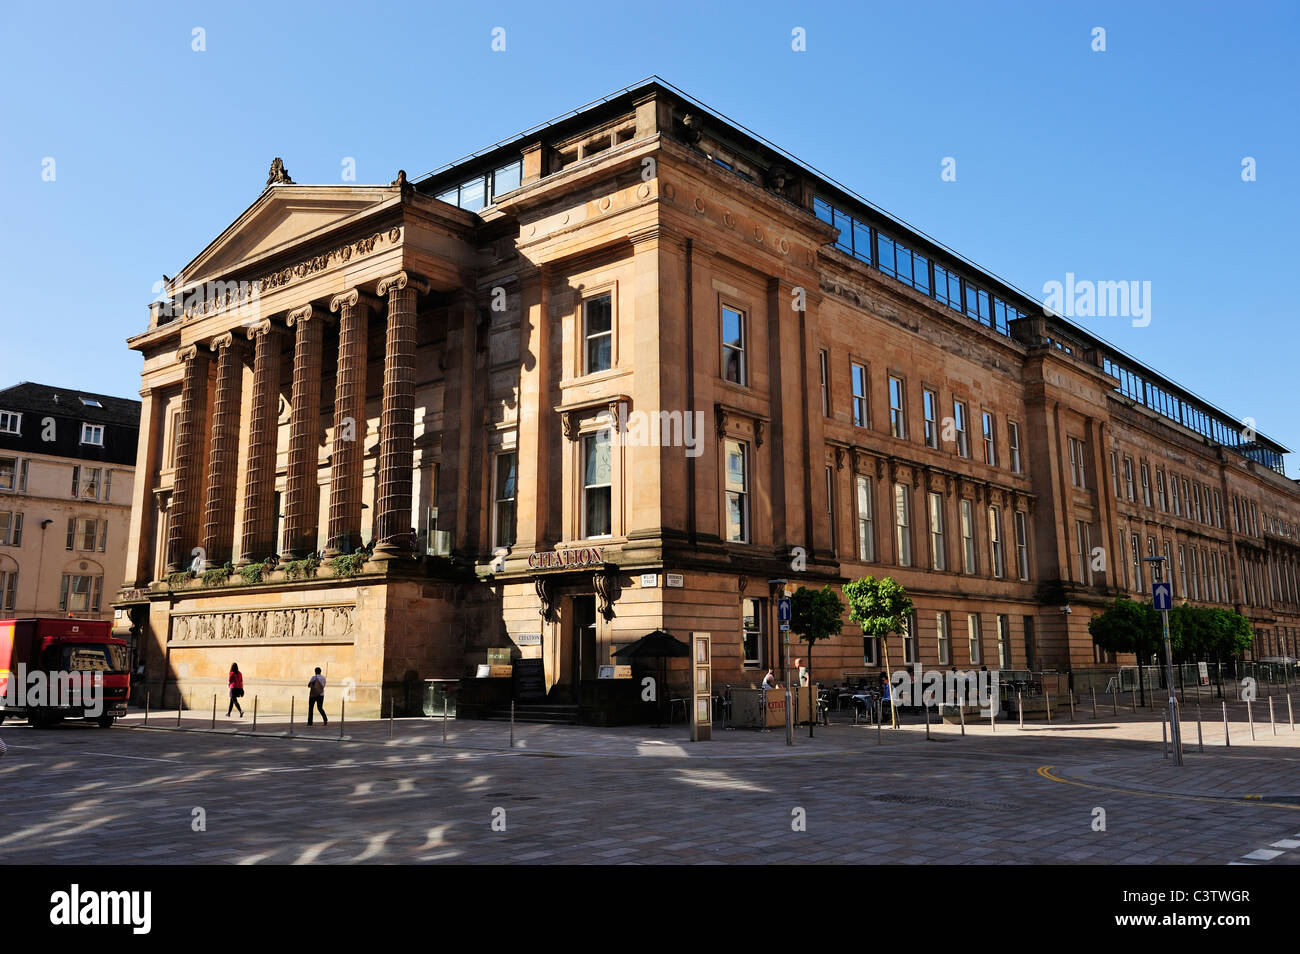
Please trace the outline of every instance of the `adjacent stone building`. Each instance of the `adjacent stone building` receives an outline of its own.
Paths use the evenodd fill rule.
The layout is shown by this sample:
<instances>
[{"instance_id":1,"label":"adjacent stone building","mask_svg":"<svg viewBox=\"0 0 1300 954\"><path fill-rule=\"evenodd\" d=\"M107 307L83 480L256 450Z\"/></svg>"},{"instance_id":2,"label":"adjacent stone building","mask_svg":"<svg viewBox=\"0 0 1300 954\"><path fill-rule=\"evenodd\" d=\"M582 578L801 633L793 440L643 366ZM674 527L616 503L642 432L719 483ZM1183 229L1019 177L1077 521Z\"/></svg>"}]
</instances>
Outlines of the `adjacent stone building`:
<instances>
[{"instance_id":1,"label":"adjacent stone building","mask_svg":"<svg viewBox=\"0 0 1300 954\"><path fill-rule=\"evenodd\" d=\"M112 619L112 603L122 583L130 518L140 404L135 401L67 388L25 382L0 390L0 618L68 615L94 619Z\"/></svg>"},{"instance_id":2,"label":"adjacent stone building","mask_svg":"<svg viewBox=\"0 0 1300 954\"><path fill-rule=\"evenodd\" d=\"M1300 494L1283 472L1283 448L1026 296L660 81L649 81L424 177L383 186L295 185L278 159L262 196L175 277L130 346L144 356L142 431L123 606L144 641L152 691L220 692L234 660L267 705L283 708L318 664L371 715L426 677L462 677L499 658L541 658L551 699L566 701L622 648L653 629L712 632L715 684L753 684L779 656L772 580L819 587L868 574L896 576L918 607L903 658L933 665L1068 669L1104 663L1087 634L1088 617L1116 594L1148 591L1139 554L1168 553L1179 598L1236 607L1251 618L1269 655L1291 653L1300 611L1296 582ZM848 623L843 636L815 651L821 678L875 671L880 652Z\"/></svg>"}]
</instances>

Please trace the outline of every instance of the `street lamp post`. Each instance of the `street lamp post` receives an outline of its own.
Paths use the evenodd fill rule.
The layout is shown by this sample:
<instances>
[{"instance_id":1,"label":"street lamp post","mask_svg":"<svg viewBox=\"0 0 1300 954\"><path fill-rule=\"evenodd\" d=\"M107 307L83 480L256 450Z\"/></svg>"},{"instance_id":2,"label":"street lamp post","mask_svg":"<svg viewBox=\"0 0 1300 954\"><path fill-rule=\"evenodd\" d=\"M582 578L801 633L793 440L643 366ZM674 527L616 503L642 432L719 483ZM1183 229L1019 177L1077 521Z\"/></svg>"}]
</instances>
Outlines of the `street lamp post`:
<instances>
[{"instance_id":1,"label":"street lamp post","mask_svg":"<svg viewBox=\"0 0 1300 954\"><path fill-rule=\"evenodd\" d=\"M790 684L789 625L788 621L781 621L780 626L783 645L783 653L786 735L786 744L791 747L794 743L794 732L791 688ZM788 599L792 596L787 579L771 579L768 584L779 587L778 599Z\"/></svg>"},{"instance_id":2,"label":"street lamp post","mask_svg":"<svg viewBox=\"0 0 1300 954\"><path fill-rule=\"evenodd\" d=\"M1172 587L1170 584L1168 597L1161 604L1162 629L1165 654L1165 675L1169 692L1168 705L1168 717L1176 765L1180 766L1184 765L1179 716L1173 678L1171 641L1168 618L1168 606L1172 600ZM1154 585L1164 583L1164 566L1165 558L1161 556L1150 556L1142 559L1152 565ZM1139 666L1139 681L1141 677L1141 670Z\"/></svg>"}]
</instances>

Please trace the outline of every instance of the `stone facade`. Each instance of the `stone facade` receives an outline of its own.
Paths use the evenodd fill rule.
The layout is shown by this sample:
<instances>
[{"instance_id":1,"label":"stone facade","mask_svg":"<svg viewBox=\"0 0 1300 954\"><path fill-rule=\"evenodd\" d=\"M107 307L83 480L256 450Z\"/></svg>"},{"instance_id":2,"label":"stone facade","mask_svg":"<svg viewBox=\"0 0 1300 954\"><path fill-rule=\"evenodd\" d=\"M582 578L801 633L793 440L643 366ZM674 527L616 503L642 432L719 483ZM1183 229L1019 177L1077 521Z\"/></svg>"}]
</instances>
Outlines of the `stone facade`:
<instances>
[{"instance_id":1,"label":"stone facade","mask_svg":"<svg viewBox=\"0 0 1300 954\"><path fill-rule=\"evenodd\" d=\"M753 684L780 656L772 579L820 587L868 574L896 576L917 602L913 655L922 664L1061 669L1108 664L1092 647L1086 622L1111 597L1147 587L1126 574L1132 534L1158 551L1168 542L1178 595L1240 609L1280 648L1300 626L1295 578L1300 493L1280 472L1281 448L1262 437L1231 446L1129 394L1133 371L1188 413L1221 425L1222 414L878 212L660 83L651 82L413 185L313 187L273 181L251 207L183 271L131 347L143 353L145 402L124 606L150 647L148 680L154 691L221 691L230 661L280 709L316 664L353 689L358 712L374 714L423 678L466 676L494 650L542 659L554 699L566 700L622 647L655 628L713 633L715 684ZM1226 516L1234 499L1272 518L1248 533L1238 521L1190 517L1111 482L1111 453L1169 481L1186 477ZM875 672L880 659L851 625L814 653L822 679ZM235 556L248 569L279 553L261 578L168 579L201 535L211 569ZM1219 586L1192 590L1175 563L1192 550L1219 556Z\"/></svg>"}]
</instances>

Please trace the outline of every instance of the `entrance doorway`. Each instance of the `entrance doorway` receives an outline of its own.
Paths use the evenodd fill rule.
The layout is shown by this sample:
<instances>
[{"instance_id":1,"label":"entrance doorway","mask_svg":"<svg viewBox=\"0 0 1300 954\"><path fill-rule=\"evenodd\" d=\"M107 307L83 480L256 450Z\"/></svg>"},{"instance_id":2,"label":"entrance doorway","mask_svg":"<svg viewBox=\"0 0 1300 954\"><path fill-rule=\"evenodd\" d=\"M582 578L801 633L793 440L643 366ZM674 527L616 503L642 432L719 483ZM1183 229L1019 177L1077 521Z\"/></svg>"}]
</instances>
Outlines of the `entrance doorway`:
<instances>
[{"instance_id":1,"label":"entrance doorway","mask_svg":"<svg viewBox=\"0 0 1300 954\"><path fill-rule=\"evenodd\" d=\"M596 600L594 595L578 595L573 597L572 668L572 681L575 687L582 681L595 679L597 673L596 610Z\"/></svg>"}]
</instances>

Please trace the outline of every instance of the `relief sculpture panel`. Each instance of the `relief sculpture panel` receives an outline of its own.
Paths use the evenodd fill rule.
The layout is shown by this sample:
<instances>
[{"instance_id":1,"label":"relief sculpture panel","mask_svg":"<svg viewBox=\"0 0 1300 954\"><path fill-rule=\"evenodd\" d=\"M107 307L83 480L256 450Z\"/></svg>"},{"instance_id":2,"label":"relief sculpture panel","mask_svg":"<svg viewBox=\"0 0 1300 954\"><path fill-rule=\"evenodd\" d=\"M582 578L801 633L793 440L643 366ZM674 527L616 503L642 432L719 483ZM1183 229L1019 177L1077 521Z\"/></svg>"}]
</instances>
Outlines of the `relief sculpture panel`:
<instances>
[{"instance_id":1,"label":"relief sculpture panel","mask_svg":"<svg viewBox=\"0 0 1300 954\"><path fill-rule=\"evenodd\" d=\"M340 605L183 614L172 616L170 642L187 644L258 643L350 643L354 641L355 605Z\"/></svg>"}]
</instances>

